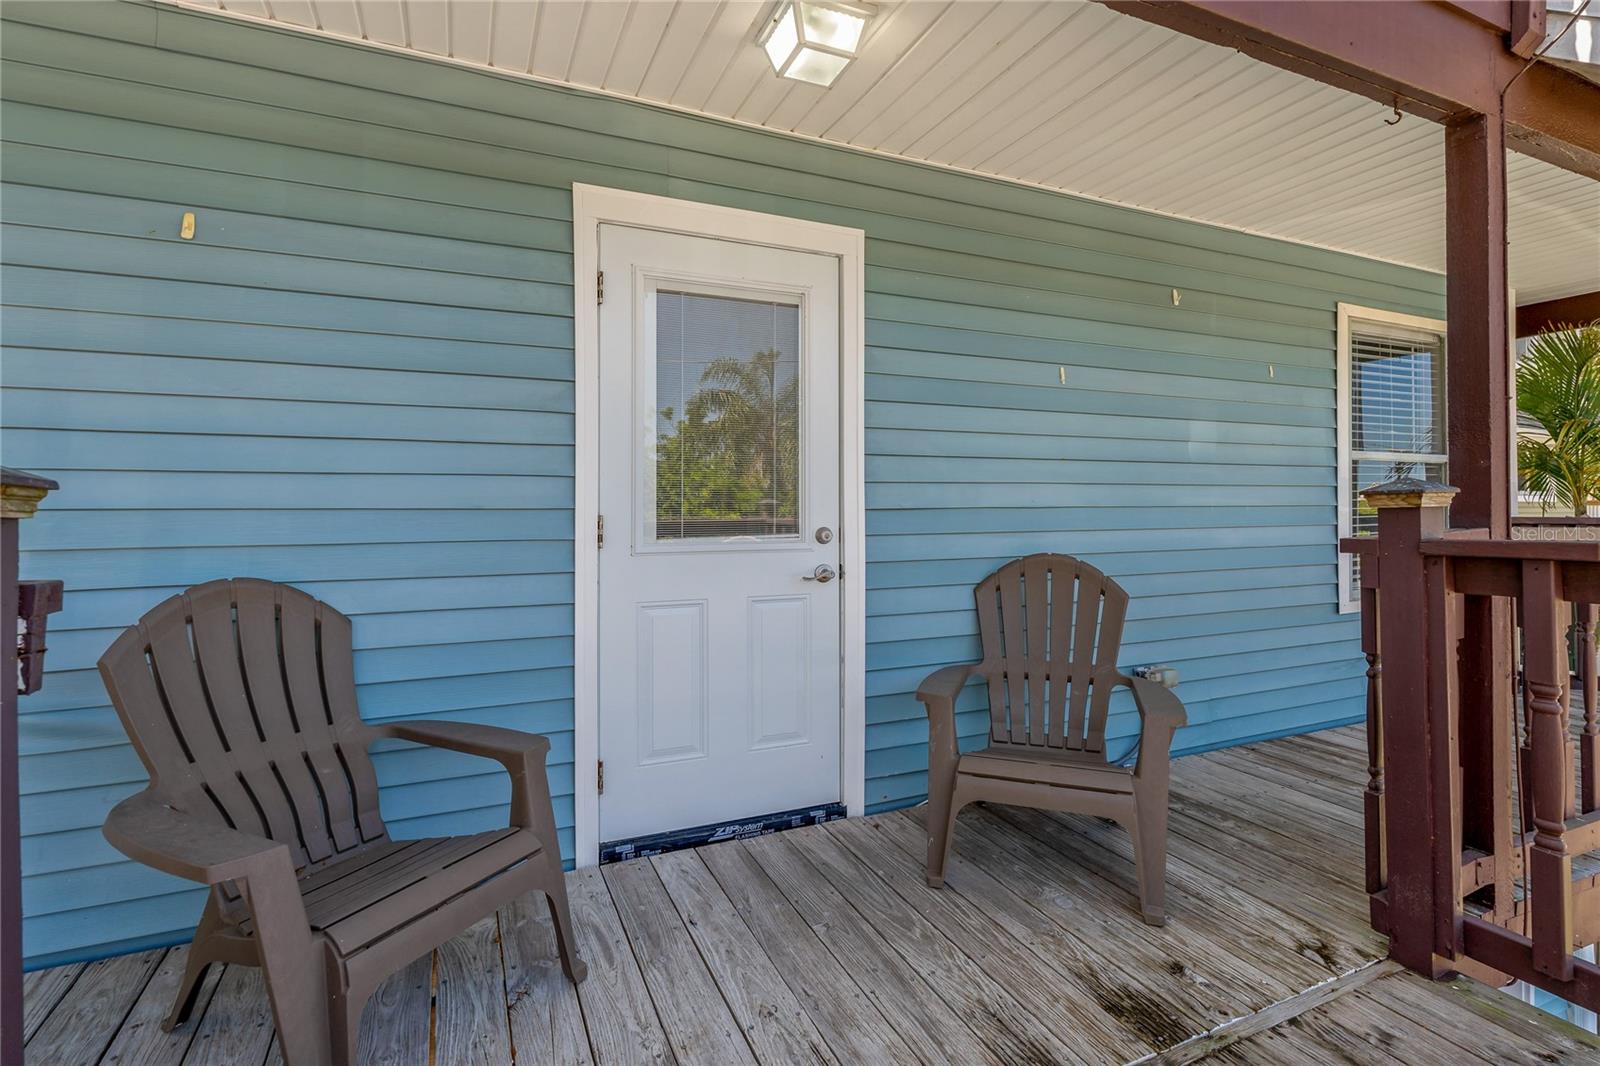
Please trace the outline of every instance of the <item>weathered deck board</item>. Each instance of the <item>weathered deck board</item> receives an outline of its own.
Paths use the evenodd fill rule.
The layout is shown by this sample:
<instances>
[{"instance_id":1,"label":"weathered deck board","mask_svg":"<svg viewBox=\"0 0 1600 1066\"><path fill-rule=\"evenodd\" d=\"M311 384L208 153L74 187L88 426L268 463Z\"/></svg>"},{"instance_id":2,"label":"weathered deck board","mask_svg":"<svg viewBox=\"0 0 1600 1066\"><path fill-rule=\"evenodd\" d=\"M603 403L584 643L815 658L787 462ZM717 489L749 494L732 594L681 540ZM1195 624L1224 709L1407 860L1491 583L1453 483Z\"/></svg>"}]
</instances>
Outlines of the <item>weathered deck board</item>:
<instances>
[{"instance_id":1,"label":"weathered deck board","mask_svg":"<svg viewBox=\"0 0 1600 1066\"><path fill-rule=\"evenodd\" d=\"M359 1045L363 1062L388 1066L429 1066L428 1050L435 959L430 952L384 982L371 997L363 1014Z\"/></svg>"},{"instance_id":2,"label":"weathered deck board","mask_svg":"<svg viewBox=\"0 0 1600 1066\"><path fill-rule=\"evenodd\" d=\"M1180 759L1175 765L1169 872L1169 926L1153 930L1138 919L1131 848L1123 830L1101 820L994 807L963 812L942 891L924 885L921 808L569 874L575 925L591 976L576 990L563 977L543 896L518 900L395 976L376 993L363 1018L361 1063L403 1066L468 1063L657 1064L1102 1063L1464 1066L1600 1062L1600 1041L1483 985L1435 984L1377 963L1385 944L1368 926L1361 877L1359 813L1366 755L1358 729ZM281 1066L259 973L249 967L213 967L191 1020L172 1035L160 1031L186 955L181 947L29 974L25 987L28 1062Z\"/></svg>"},{"instance_id":3,"label":"weathered deck board","mask_svg":"<svg viewBox=\"0 0 1600 1066\"><path fill-rule=\"evenodd\" d=\"M832 955L746 850L734 842L700 850L698 854L715 877L742 920L803 1005L832 1050L845 1062L872 1062L898 1066L919 1061L843 965Z\"/></svg>"},{"instance_id":4,"label":"weathered deck board","mask_svg":"<svg viewBox=\"0 0 1600 1066\"><path fill-rule=\"evenodd\" d=\"M31 1040L46 1018L68 992L85 968L86 964L78 963L34 972L24 975L24 1012L23 1016L24 1040Z\"/></svg>"},{"instance_id":5,"label":"weathered deck board","mask_svg":"<svg viewBox=\"0 0 1600 1066\"><path fill-rule=\"evenodd\" d=\"M440 1061L465 1066L495 1066L512 1061L504 970L500 951L498 916L491 915L440 947L436 953L435 989L437 1057Z\"/></svg>"},{"instance_id":6,"label":"weathered deck board","mask_svg":"<svg viewBox=\"0 0 1600 1066\"><path fill-rule=\"evenodd\" d=\"M1149 930L1134 913L1127 898L1113 892L1102 879L1034 837L1018 830L999 813L983 809L963 816L963 828L969 819L974 831L957 831L956 850L969 858L973 865L997 872L997 878L1046 915L1066 937L1079 939L1094 962L1075 968L1074 977L1088 987L1103 1009L1139 1030L1153 1046L1163 1046L1232 1017L1264 1006L1272 1000L1265 992L1239 986L1227 962L1209 956L1184 937L1176 918L1165 931Z\"/></svg>"},{"instance_id":7,"label":"weathered deck board","mask_svg":"<svg viewBox=\"0 0 1600 1066\"><path fill-rule=\"evenodd\" d=\"M185 1026L193 1029L194 1037L182 1062L184 1066L257 1066L267 1061L269 1049L274 1043L273 1020L260 971L253 967L228 966L223 971L207 1009L197 1022L192 1018Z\"/></svg>"},{"instance_id":8,"label":"weathered deck board","mask_svg":"<svg viewBox=\"0 0 1600 1066\"><path fill-rule=\"evenodd\" d=\"M835 1064L839 1062L794 994L738 914L700 857L694 851L682 851L651 860L659 878L758 1060L763 1063L817 1062Z\"/></svg>"},{"instance_id":9,"label":"weathered deck board","mask_svg":"<svg viewBox=\"0 0 1600 1066\"><path fill-rule=\"evenodd\" d=\"M754 1062L751 1049L712 977L652 865L647 861L616 864L605 869L605 881L674 1052L680 1062L699 1061L737 1064Z\"/></svg>"},{"instance_id":10,"label":"weathered deck board","mask_svg":"<svg viewBox=\"0 0 1600 1066\"><path fill-rule=\"evenodd\" d=\"M943 1051L953 1060L977 1063L1002 1062L939 994L914 964L907 962L903 955L780 835L739 843L763 868L817 936L893 1021L899 1034L925 1061ZM934 981L942 975L927 975Z\"/></svg>"},{"instance_id":11,"label":"weathered deck board","mask_svg":"<svg viewBox=\"0 0 1600 1066\"><path fill-rule=\"evenodd\" d=\"M577 989L594 1057L601 1066L676 1062L602 874L599 868L588 868L568 876L569 897L581 951L589 966L589 978Z\"/></svg>"},{"instance_id":12,"label":"weathered deck board","mask_svg":"<svg viewBox=\"0 0 1600 1066\"><path fill-rule=\"evenodd\" d=\"M95 961L87 965L64 997L42 1022L26 1046L51 1048L52 1062L98 1062L113 1040L165 952L156 951Z\"/></svg>"},{"instance_id":13,"label":"weathered deck board","mask_svg":"<svg viewBox=\"0 0 1600 1066\"><path fill-rule=\"evenodd\" d=\"M1384 959L1364 964L1276 1003L1265 1009L1233 1020L1163 1051L1151 1059L1168 1066L1182 1066L1221 1056L1222 1052L1236 1043L1248 1040L1305 1014L1316 1007L1397 969L1397 963Z\"/></svg>"},{"instance_id":14,"label":"weathered deck board","mask_svg":"<svg viewBox=\"0 0 1600 1066\"><path fill-rule=\"evenodd\" d=\"M1179 899L1187 905L1183 929L1165 928L1148 933L1157 943L1173 943L1173 950L1189 950L1212 962L1241 988L1253 988L1273 1002L1331 974L1337 964L1307 957L1302 948L1303 940L1294 936L1274 937L1266 907L1241 905L1252 898L1205 891L1205 887L1169 873L1169 881L1188 891ZM1137 890L1136 869L1126 835L1096 820L1077 816L1057 816L1043 812L1008 810L1001 815L1105 881L1114 898L1135 898Z\"/></svg>"},{"instance_id":15,"label":"weathered deck board","mask_svg":"<svg viewBox=\"0 0 1600 1066\"><path fill-rule=\"evenodd\" d=\"M140 1066L149 1062L180 1061L195 1038L196 1026L186 1025L170 1033L163 1031L161 1026L173 1003L188 955L188 946L172 948L165 955L123 1023L101 1061L104 1066ZM209 968L196 999L195 1015L203 1015L215 992L224 968L219 964Z\"/></svg>"},{"instance_id":16,"label":"weathered deck board","mask_svg":"<svg viewBox=\"0 0 1600 1066\"><path fill-rule=\"evenodd\" d=\"M517 1056L525 1061L589 1066L593 1061L576 988L562 977L553 926L546 898L539 893L515 900L499 912L512 1045ZM427 1018L425 1007L420 1017Z\"/></svg>"},{"instance_id":17,"label":"weathered deck board","mask_svg":"<svg viewBox=\"0 0 1600 1066\"><path fill-rule=\"evenodd\" d=\"M1188 982L1152 989L1151 982L1167 982L1174 978L1160 958L1125 957L1121 944L1102 936L1085 935L1085 922L1072 923L1071 898L1057 889L1046 875L1033 875L1024 865L1019 876L1017 860L981 834L959 835L946 867L946 892L952 891L997 926L1025 944L1061 976L1062 984L1082 987L1108 1017L1148 1047L1165 1046L1212 1025L1222 1011L1211 1003L1190 998L1199 994ZM919 812L901 812L904 849L924 839ZM1052 911L1059 900L1069 920L1062 922Z\"/></svg>"},{"instance_id":18,"label":"weathered deck board","mask_svg":"<svg viewBox=\"0 0 1600 1066\"><path fill-rule=\"evenodd\" d=\"M1570 1030L1557 1024L1541 1025L1542 1017L1531 1017L1525 1012L1501 1009L1503 1005L1475 995L1439 996L1431 985L1407 973L1386 986L1384 999L1360 999L1354 1006L1378 1012L1392 1024L1395 1017L1438 1034L1463 1053L1508 1066L1537 1066L1554 1061L1591 1062L1600 1061L1600 1040L1581 1042L1570 1039Z\"/></svg>"},{"instance_id":19,"label":"weathered deck board","mask_svg":"<svg viewBox=\"0 0 1600 1066\"><path fill-rule=\"evenodd\" d=\"M828 883L838 887L851 905L898 950L907 963L918 969L941 997L995 1053L1008 1063L1072 1061L1073 1053L1040 1018L1017 999L1011 987L1015 972L992 977L963 948L869 872L836 838L836 834L817 826L770 839L774 846L792 845Z\"/></svg>"},{"instance_id":20,"label":"weathered deck board","mask_svg":"<svg viewBox=\"0 0 1600 1066\"><path fill-rule=\"evenodd\" d=\"M1094 1033L1097 1046L1126 1058L1140 1054L1147 1045L1103 1011L1086 990L1061 980L1060 972L1015 937L994 937L993 924L984 913L956 894L926 887L920 854L908 853L879 828L887 821L859 820L840 824L833 835L888 886L927 919L1053 1032L1066 1033L1087 1030Z\"/></svg>"}]
</instances>

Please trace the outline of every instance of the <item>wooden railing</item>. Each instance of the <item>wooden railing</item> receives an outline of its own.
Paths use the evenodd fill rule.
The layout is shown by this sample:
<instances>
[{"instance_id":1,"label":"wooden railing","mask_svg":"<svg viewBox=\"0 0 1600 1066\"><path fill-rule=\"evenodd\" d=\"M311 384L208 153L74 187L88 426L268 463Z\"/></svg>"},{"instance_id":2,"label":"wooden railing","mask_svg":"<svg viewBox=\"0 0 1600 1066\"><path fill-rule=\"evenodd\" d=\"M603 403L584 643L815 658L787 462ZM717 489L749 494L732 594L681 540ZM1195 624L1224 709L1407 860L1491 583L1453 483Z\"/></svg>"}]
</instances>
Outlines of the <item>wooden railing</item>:
<instances>
[{"instance_id":1,"label":"wooden railing","mask_svg":"<svg viewBox=\"0 0 1600 1066\"><path fill-rule=\"evenodd\" d=\"M1575 957L1576 950L1600 940L1600 862L1584 858L1600 849L1600 740L1595 677L1595 605L1600 602L1600 525L1558 535L1518 524L1511 539L1492 539L1485 530L1447 528L1446 513L1454 488L1402 480L1370 490L1364 496L1378 511L1378 537L1343 541L1342 549L1361 555L1362 645L1367 659L1369 771L1365 792L1367 885L1373 926L1390 938L1390 955L1414 970L1436 976L1453 971L1521 979L1591 1009L1600 1009L1600 967ZM1581 694L1581 729L1573 735L1573 699Z\"/></svg>"}]
</instances>

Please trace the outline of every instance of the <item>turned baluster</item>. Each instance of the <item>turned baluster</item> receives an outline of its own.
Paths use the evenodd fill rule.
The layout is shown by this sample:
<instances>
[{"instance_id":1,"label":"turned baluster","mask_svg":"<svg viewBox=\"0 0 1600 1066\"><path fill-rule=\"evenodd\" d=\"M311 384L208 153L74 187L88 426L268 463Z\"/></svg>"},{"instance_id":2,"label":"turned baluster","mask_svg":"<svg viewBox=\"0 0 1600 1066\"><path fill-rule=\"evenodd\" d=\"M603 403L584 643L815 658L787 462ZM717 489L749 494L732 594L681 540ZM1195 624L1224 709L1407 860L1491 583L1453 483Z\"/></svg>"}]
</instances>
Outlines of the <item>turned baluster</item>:
<instances>
[{"instance_id":1,"label":"turned baluster","mask_svg":"<svg viewBox=\"0 0 1600 1066\"><path fill-rule=\"evenodd\" d=\"M1596 631L1597 609L1595 604L1585 603L1578 606L1577 645L1577 666L1583 694L1583 730L1578 742L1581 811L1588 814L1600 807L1600 759L1600 695L1597 691Z\"/></svg>"},{"instance_id":2,"label":"turned baluster","mask_svg":"<svg viewBox=\"0 0 1600 1066\"><path fill-rule=\"evenodd\" d=\"M1383 833L1384 799L1383 724L1381 714L1381 661L1378 638L1378 590L1366 584L1368 577L1364 571L1360 593L1362 646L1367 665L1366 734L1368 753L1368 780L1364 795L1364 819L1367 893L1372 894L1382 891L1387 882ZM1370 565L1363 570L1376 570Z\"/></svg>"},{"instance_id":3,"label":"turned baluster","mask_svg":"<svg viewBox=\"0 0 1600 1066\"><path fill-rule=\"evenodd\" d=\"M1566 817L1571 794L1567 708L1562 694L1569 675L1566 654L1567 604L1562 600L1559 565L1545 560L1526 560L1522 567L1522 614L1525 645L1525 715L1529 738L1527 772L1523 784L1530 794L1534 832L1528 871L1528 900L1534 969L1563 981L1572 978L1573 910L1571 877L1572 859L1565 841Z\"/></svg>"}]
</instances>

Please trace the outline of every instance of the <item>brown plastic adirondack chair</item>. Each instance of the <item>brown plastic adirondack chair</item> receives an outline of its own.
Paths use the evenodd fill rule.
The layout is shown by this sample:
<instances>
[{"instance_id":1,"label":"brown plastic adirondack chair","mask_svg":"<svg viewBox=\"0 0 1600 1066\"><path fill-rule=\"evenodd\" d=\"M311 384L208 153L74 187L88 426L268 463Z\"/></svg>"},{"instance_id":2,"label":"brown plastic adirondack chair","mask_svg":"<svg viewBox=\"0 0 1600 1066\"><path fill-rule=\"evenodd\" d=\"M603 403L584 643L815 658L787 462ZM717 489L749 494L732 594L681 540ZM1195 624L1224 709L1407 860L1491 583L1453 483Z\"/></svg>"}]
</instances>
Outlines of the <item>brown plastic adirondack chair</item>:
<instances>
[{"instance_id":1,"label":"brown plastic adirondack chair","mask_svg":"<svg viewBox=\"0 0 1600 1066\"><path fill-rule=\"evenodd\" d=\"M134 860L211 887L167 1028L185 1022L209 964L216 962L262 966L285 1063L291 1066L353 1063L363 1004L385 978L519 895L536 890L547 895L565 974L580 982L587 971L576 952L545 768L549 742L542 736L459 722L412 721L376 726L363 723L356 706L350 621L338 611L287 585L242 578L200 584L159 604L114 642L98 664L111 698L152 779L148 789L116 805L103 827L107 840ZM379 738L396 738L499 760L513 779L509 828L468 836L392 841L379 814L377 785L367 747Z\"/></svg>"},{"instance_id":2,"label":"brown plastic adirondack chair","mask_svg":"<svg viewBox=\"0 0 1600 1066\"><path fill-rule=\"evenodd\" d=\"M1007 563L975 588L983 655L981 663L946 667L928 676L917 691L930 720L927 883L942 887L946 861L958 813L968 803L985 800L1040 809L1081 813L1114 819L1127 827L1135 848L1142 915L1148 924L1164 925L1164 885L1171 740L1176 729L1187 721L1182 705L1172 692L1156 682L1124 675L1115 668L1129 595L1099 570L1067 555L1037 554ZM1132 769L1108 763L1104 736L1112 688L1129 686L1143 723L1137 761ZM957 748L954 714L955 698L973 676L987 681L990 715L989 744L981 750L961 755Z\"/></svg>"}]
</instances>

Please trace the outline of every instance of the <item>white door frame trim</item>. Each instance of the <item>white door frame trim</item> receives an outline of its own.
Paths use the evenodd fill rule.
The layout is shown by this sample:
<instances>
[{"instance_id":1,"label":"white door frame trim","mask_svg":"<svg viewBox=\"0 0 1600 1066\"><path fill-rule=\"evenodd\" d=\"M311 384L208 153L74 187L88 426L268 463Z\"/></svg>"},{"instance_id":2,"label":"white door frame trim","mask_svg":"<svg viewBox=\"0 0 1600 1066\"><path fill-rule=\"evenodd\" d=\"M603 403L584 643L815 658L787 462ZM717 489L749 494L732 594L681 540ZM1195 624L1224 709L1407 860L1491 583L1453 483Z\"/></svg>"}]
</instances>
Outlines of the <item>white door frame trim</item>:
<instances>
[{"instance_id":1,"label":"white door frame trim","mask_svg":"<svg viewBox=\"0 0 1600 1066\"><path fill-rule=\"evenodd\" d=\"M831 255L839 260L840 468L840 543L842 579L841 666L842 670L841 799L850 817L863 814L865 797L864 334L864 231L774 215L576 183L572 187L573 204L575 403L574 604L574 856L577 867L594 866L598 860L599 803L597 774L599 732L598 519L600 414L599 399L598 226L607 223Z\"/></svg>"}]
</instances>

